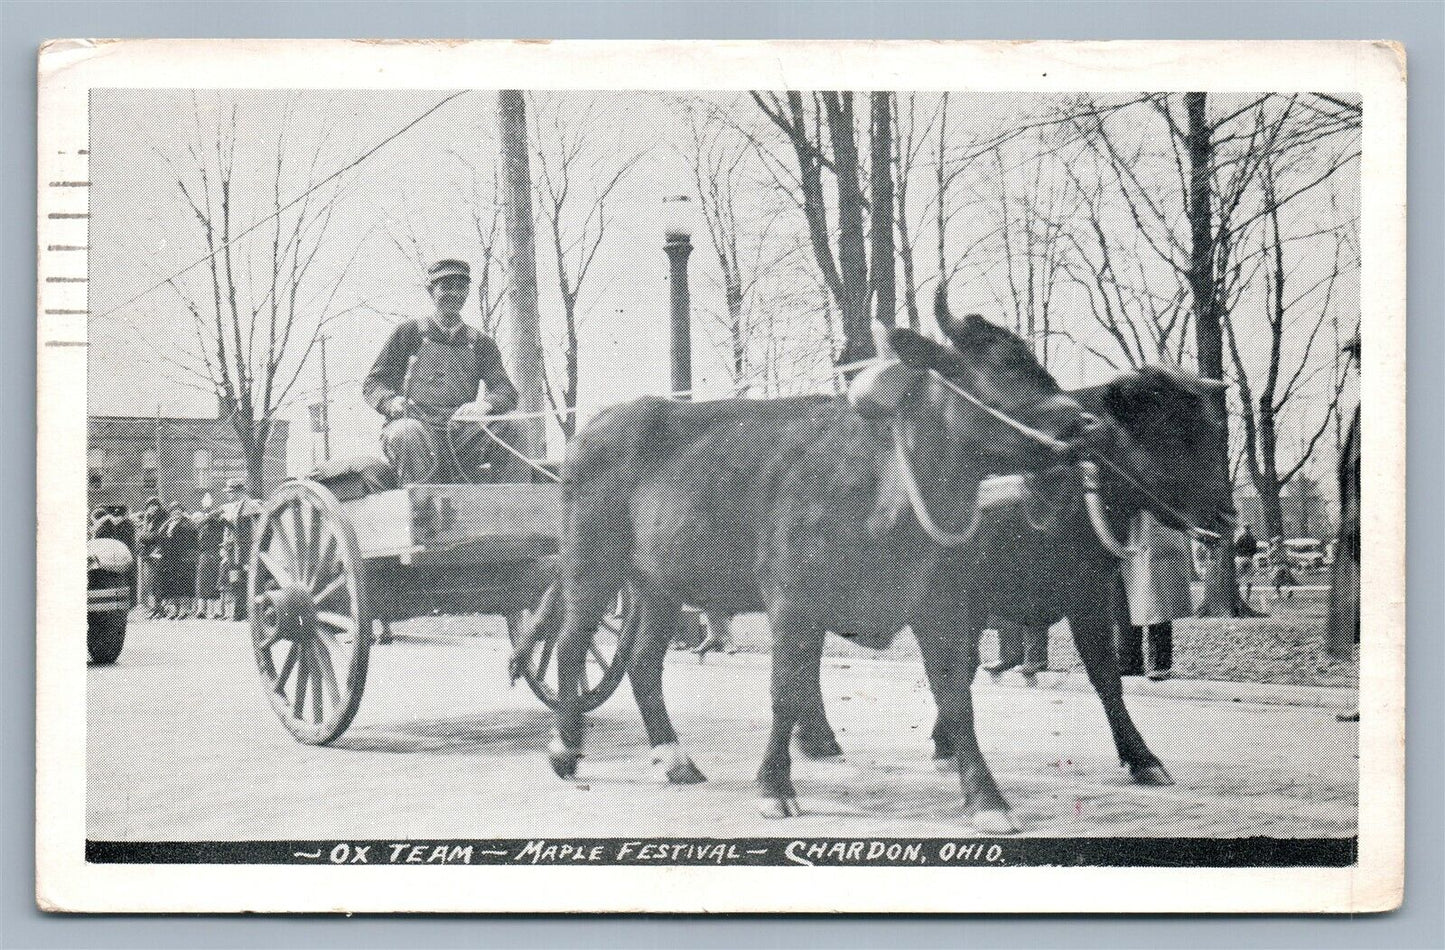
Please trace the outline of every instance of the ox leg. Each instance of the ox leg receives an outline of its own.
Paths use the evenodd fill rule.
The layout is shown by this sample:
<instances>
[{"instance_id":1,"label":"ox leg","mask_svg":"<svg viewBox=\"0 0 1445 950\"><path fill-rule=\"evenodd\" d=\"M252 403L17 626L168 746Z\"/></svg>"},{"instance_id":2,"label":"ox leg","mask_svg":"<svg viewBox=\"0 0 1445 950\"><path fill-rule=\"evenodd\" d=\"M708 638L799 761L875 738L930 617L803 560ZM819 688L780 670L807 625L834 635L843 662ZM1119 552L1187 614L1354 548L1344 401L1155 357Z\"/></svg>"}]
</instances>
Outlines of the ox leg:
<instances>
[{"instance_id":1,"label":"ox leg","mask_svg":"<svg viewBox=\"0 0 1445 950\"><path fill-rule=\"evenodd\" d=\"M806 757L818 759L842 756L843 751L828 720L821 690L821 642L817 664L810 668L796 733L799 749Z\"/></svg>"},{"instance_id":2,"label":"ox leg","mask_svg":"<svg viewBox=\"0 0 1445 950\"><path fill-rule=\"evenodd\" d=\"M1110 619L1105 615L1088 615L1069 617L1076 646L1091 682L1101 702L1115 742L1120 761L1129 768L1136 782L1147 785L1170 785L1173 780L1158 759L1149 749L1131 718L1123 701L1121 679L1113 643Z\"/></svg>"},{"instance_id":3,"label":"ox leg","mask_svg":"<svg viewBox=\"0 0 1445 950\"><path fill-rule=\"evenodd\" d=\"M939 714L934 734L945 736L944 748L953 751L965 800L965 808L975 828L984 834L1007 834L1019 831L1008 805L984 759L975 734L971 687L979 662L977 642L971 621L957 622L965 618L944 616L916 624L914 628Z\"/></svg>"},{"instance_id":4,"label":"ox leg","mask_svg":"<svg viewBox=\"0 0 1445 950\"><path fill-rule=\"evenodd\" d=\"M679 743L667 710L662 689L662 677L667 651L677 627L680 610L678 603L648 592L639 591L636 606L640 613L639 627L628 669L629 680L652 748L653 766L673 784L688 784L702 782L706 780Z\"/></svg>"},{"instance_id":5,"label":"ox leg","mask_svg":"<svg viewBox=\"0 0 1445 950\"><path fill-rule=\"evenodd\" d=\"M778 607L768 612L772 629L771 686L772 724L767 747L757 777L759 811L766 818L782 818L800 814L791 774L790 742L795 725L809 710L809 682L816 685L825 632L812 620L798 616L786 607Z\"/></svg>"},{"instance_id":6,"label":"ox leg","mask_svg":"<svg viewBox=\"0 0 1445 950\"><path fill-rule=\"evenodd\" d=\"M930 737L934 745L933 762L936 770L942 772L956 771L958 762L950 729L940 710L936 716ZM968 621L958 623L958 629L972 646L973 654L973 665L976 670L981 658L979 642L984 629L971 618L980 614L979 609L975 608L970 611ZM970 689L972 684L971 674L969 679Z\"/></svg>"}]
</instances>

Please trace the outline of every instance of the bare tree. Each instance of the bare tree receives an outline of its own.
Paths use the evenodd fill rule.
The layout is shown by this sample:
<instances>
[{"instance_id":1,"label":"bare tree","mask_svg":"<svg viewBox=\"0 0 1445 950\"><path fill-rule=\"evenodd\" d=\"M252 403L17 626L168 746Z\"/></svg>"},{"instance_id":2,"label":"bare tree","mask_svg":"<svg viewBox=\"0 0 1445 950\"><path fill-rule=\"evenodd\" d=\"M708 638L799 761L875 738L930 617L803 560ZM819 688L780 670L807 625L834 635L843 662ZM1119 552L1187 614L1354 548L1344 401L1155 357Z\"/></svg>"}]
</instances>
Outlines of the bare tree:
<instances>
[{"instance_id":1,"label":"bare tree","mask_svg":"<svg viewBox=\"0 0 1445 950\"><path fill-rule=\"evenodd\" d=\"M1266 538L1285 535L1281 495L1285 486L1294 484L1301 499L1301 518L1308 518L1305 492L1311 489L1304 471L1336 413L1346 380L1335 359L1329 361L1334 374L1317 425L1301 439L1300 449L1293 464L1282 463L1280 449L1280 419L1306 400L1307 388L1319 371L1313 359L1322 330L1335 312L1335 290L1343 270L1353 267L1357 261L1341 258L1349 243L1341 232L1324 236L1334 238L1333 261L1328 273L1293 295L1287 290L1286 235L1281 231L1276 163L1268 158L1262 167L1260 179L1266 205L1265 227L1261 231L1261 249L1265 258L1263 285L1267 354L1256 401L1249 362L1239 344L1238 313L1225 313L1223 324L1236 382L1243 435L1242 456L1251 481L1260 499ZM1286 352L1286 340L1302 341L1293 354ZM1313 251L1313 245L1305 245L1304 254Z\"/></svg>"},{"instance_id":2,"label":"bare tree","mask_svg":"<svg viewBox=\"0 0 1445 950\"><path fill-rule=\"evenodd\" d=\"M870 214L869 218L871 261L869 272L869 292L874 305L874 319L886 326L894 326L896 309L896 282L894 244L895 203L894 194L892 93L874 92L869 96L870 108Z\"/></svg>"},{"instance_id":3,"label":"bare tree","mask_svg":"<svg viewBox=\"0 0 1445 950\"><path fill-rule=\"evenodd\" d=\"M754 336L771 339L772 326L760 326L757 321L759 287L779 273L787 273L799 254L808 252L779 224L788 209L786 201L776 201L777 191L762 182L755 138L740 130L734 117L715 103L693 98L682 103L689 137L678 149L691 174L698 205L717 263L725 311L719 316L725 338L734 394L743 395L762 381L755 370L760 357ZM768 286L774 305L780 288Z\"/></svg>"},{"instance_id":4,"label":"bare tree","mask_svg":"<svg viewBox=\"0 0 1445 950\"><path fill-rule=\"evenodd\" d=\"M504 229L504 210L501 198L501 185L495 163L484 177L473 164L457 155L468 172L468 187L463 199L468 209L478 244L480 259L475 268L477 305L480 330L496 339L502 328L503 306L508 290L506 263L501 242Z\"/></svg>"},{"instance_id":5,"label":"bare tree","mask_svg":"<svg viewBox=\"0 0 1445 950\"><path fill-rule=\"evenodd\" d=\"M784 94L751 92L751 97L768 119L785 135L794 153L797 173L785 171L775 157L768 163L781 184L787 185L805 216L809 237L819 269L841 314L842 346L836 361L844 364L874 355L868 308L870 286L864 220L866 205L860 174L852 92L825 92L812 94L809 111L800 92L790 91ZM829 224L822 177L825 170L833 174L837 199L836 225ZM765 161L770 153L762 151Z\"/></svg>"},{"instance_id":6,"label":"bare tree","mask_svg":"<svg viewBox=\"0 0 1445 950\"><path fill-rule=\"evenodd\" d=\"M556 385L548 373L543 376L544 393L565 438L570 439L575 432L579 377L579 299L609 225L608 202L612 193L645 154L645 150L619 155L614 148L597 144L601 133L592 119L594 102L569 117L558 107L544 110L533 96L533 144L538 170L536 189L538 201L551 241L563 316L562 380Z\"/></svg>"},{"instance_id":7,"label":"bare tree","mask_svg":"<svg viewBox=\"0 0 1445 950\"><path fill-rule=\"evenodd\" d=\"M190 313L193 344L168 346L160 354L178 374L174 381L215 396L221 414L232 423L244 453L250 490L259 497L264 491L264 457L278 414L288 406L297 382L328 324L342 314L333 309L336 293L365 242L365 237L338 263L330 226L347 187L340 176L320 174L328 138L326 129L315 133L304 149L294 128L295 102L288 103L278 120L267 119L266 128L275 129L274 139L240 131L244 120L238 103L219 100L211 116L193 99L195 135L180 157L156 150L173 174L177 192L191 215L207 258L193 274L203 274L203 289L184 276L166 281ZM266 207L265 225L246 227L239 217L245 208Z\"/></svg>"},{"instance_id":8,"label":"bare tree","mask_svg":"<svg viewBox=\"0 0 1445 950\"><path fill-rule=\"evenodd\" d=\"M1162 314L1169 329L1184 332L1175 303L1188 299L1194 359L1202 376L1224 379L1224 325L1241 292L1252 282L1262 262L1248 247L1248 236L1262 224L1268 203L1280 208L1315 189L1358 158L1358 114L1313 96L1269 94L1223 105L1212 116L1205 93L1148 95L1131 103L1146 103L1162 126L1170 148L1161 154L1148 153L1137 120L1132 127L1133 142L1112 130L1110 121L1125 110L1103 108L1086 97L1068 109L1068 121L1102 170L1099 187L1129 227L1131 246L1149 261L1139 273L1151 277L1138 286L1123 285L1137 303L1148 303L1153 314ZM1242 610L1234 583L1232 559L1217 558L1207 582L1202 614L1231 614ZM1262 201L1258 177L1265 161L1309 154L1308 172L1269 202ZM1095 258L1095 281L1115 282L1114 255ZM1097 244L1107 252L1115 229L1096 221ZM1227 468L1231 459L1227 433L1218 448ZM1127 320L1128 309L1122 308L1103 322ZM1227 396L1216 395L1221 416L1228 414ZM1117 292L1100 294L1094 301L1126 299ZM1326 149L1321 144L1337 138L1344 144ZM1088 205L1092 189L1080 188Z\"/></svg>"},{"instance_id":9,"label":"bare tree","mask_svg":"<svg viewBox=\"0 0 1445 950\"><path fill-rule=\"evenodd\" d=\"M921 324L917 298L919 282L917 278L914 250L919 240L909 216L908 203L910 183L920 157L934 127L943 117L947 102L947 92L939 96L927 122L920 126L917 116L917 94L909 92L905 106L894 93L894 110L893 160L899 256L903 271L902 282L904 305L909 328L917 330ZM945 205L939 201L940 210ZM940 188L940 199L944 191Z\"/></svg>"},{"instance_id":10,"label":"bare tree","mask_svg":"<svg viewBox=\"0 0 1445 950\"><path fill-rule=\"evenodd\" d=\"M1064 186L1058 179L1040 136L1032 141L1032 154L1017 167L1006 167L1003 145L992 150L997 174L999 235L1007 294L995 294L1001 306L1012 313L1014 330L1030 342L1044 367L1049 365L1054 329L1052 319L1053 302L1058 285L1068 274L1069 238L1065 237L1063 220L1073 217L1064 207Z\"/></svg>"}]
</instances>

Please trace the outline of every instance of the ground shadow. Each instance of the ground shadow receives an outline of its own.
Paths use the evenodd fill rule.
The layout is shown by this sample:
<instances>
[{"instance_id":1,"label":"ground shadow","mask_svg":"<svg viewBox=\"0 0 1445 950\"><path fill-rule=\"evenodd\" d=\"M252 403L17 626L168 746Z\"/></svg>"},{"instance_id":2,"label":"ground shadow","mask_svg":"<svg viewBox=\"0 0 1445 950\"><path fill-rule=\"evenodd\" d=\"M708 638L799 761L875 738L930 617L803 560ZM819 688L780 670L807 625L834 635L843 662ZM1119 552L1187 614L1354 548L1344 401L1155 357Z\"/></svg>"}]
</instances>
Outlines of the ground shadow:
<instances>
[{"instance_id":1,"label":"ground shadow","mask_svg":"<svg viewBox=\"0 0 1445 950\"><path fill-rule=\"evenodd\" d=\"M545 709L501 710L435 719L371 724L353 727L331 745L335 748L354 751L405 753L509 755L511 754L544 754L553 724L553 714ZM619 722L592 720L588 722L587 741L598 748L609 748L635 743L634 730Z\"/></svg>"}]
</instances>

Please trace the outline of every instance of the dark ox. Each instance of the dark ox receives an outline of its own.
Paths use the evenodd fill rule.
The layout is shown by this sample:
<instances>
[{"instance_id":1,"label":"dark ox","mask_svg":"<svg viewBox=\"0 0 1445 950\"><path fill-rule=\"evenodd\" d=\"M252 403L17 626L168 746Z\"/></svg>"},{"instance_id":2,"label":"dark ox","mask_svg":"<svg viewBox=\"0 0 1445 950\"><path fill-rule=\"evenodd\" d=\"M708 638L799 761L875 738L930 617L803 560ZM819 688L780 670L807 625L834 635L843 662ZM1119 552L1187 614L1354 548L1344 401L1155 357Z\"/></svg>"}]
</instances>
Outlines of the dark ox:
<instances>
[{"instance_id":1,"label":"dark ox","mask_svg":"<svg viewBox=\"0 0 1445 950\"><path fill-rule=\"evenodd\" d=\"M935 762L942 768L958 768L967 797L977 800L982 811L1007 814L1007 805L972 739L972 706L957 701L975 677L979 661L977 645L983 623L991 617L1022 624L1052 624L1067 617L1078 652L1105 712L1121 762L1141 784L1168 785L1173 780L1139 734L1124 704L1112 634L1111 597L1120 561L1106 549L1100 535L1110 531L1116 545L1123 545L1130 519L1146 508L1173 528L1200 527L1228 538L1234 519L1231 483L1219 449L1223 423L1212 397L1223 385L1173 367L1146 366L1103 385L1069 393L1097 421L1086 436L1089 455L1102 461L1098 492L1105 525L1094 526L1077 466L1069 463L1029 476L1026 498L985 511L971 542L954 552L957 583L942 587L959 599L948 611L966 627L954 651L927 642L937 628L916 628L935 697L942 697L933 734ZM832 736L820 711L809 711L803 727L826 740Z\"/></svg>"},{"instance_id":2,"label":"dark ox","mask_svg":"<svg viewBox=\"0 0 1445 950\"><path fill-rule=\"evenodd\" d=\"M766 610L772 631L772 728L757 779L760 810L770 818L798 814L788 748L796 723L804 753L824 756L839 751L823 712L818 673L826 630L878 647L907 625L917 631L938 705L947 711L952 747L976 750L967 680L932 674L955 667L954 655L974 649L959 637L967 626L955 555L930 539L909 508L894 447L892 425L899 425L922 492L939 519L963 518L973 506L980 480L993 473L1048 468L1059 456L971 404L943 380L1058 441L1077 437L1085 421L1078 402L1062 393L1021 339L975 315L957 321L943 313L939 318L953 345L941 345L909 331L894 330L889 342L914 377L892 418L863 418L844 397L801 397L762 401L736 399L697 404L647 398L612 408L591 421L572 442L563 471L566 484L562 563L565 614L557 648L560 703L549 757L559 776L572 776L581 755L584 721L577 688L592 634L621 584L633 584L642 616L628 672L655 757L673 783L704 779L679 745L660 688L664 657L682 603L723 615ZM999 801L969 792L966 808L981 831L1007 831L1013 826Z\"/></svg>"}]
</instances>

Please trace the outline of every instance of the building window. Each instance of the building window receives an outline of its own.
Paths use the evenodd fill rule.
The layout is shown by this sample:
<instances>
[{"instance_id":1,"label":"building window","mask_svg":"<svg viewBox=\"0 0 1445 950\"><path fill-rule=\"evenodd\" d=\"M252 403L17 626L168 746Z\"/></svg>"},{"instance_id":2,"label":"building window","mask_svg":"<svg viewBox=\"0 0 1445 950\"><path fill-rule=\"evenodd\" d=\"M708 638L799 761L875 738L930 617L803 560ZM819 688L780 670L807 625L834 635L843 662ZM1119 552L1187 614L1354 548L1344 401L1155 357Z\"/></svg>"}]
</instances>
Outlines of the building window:
<instances>
[{"instance_id":1,"label":"building window","mask_svg":"<svg viewBox=\"0 0 1445 950\"><path fill-rule=\"evenodd\" d=\"M157 467L157 454L155 449L143 449L141 453L141 464L143 469L147 471L154 471Z\"/></svg>"},{"instance_id":2,"label":"building window","mask_svg":"<svg viewBox=\"0 0 1445 950\"><path fill-rule=\"evenodd\" d=\"M105 463L105 452L103 447L95 447L88 450L89 485L92 490L101 488L103 479Z\"/></svg>"}]
</instances>

